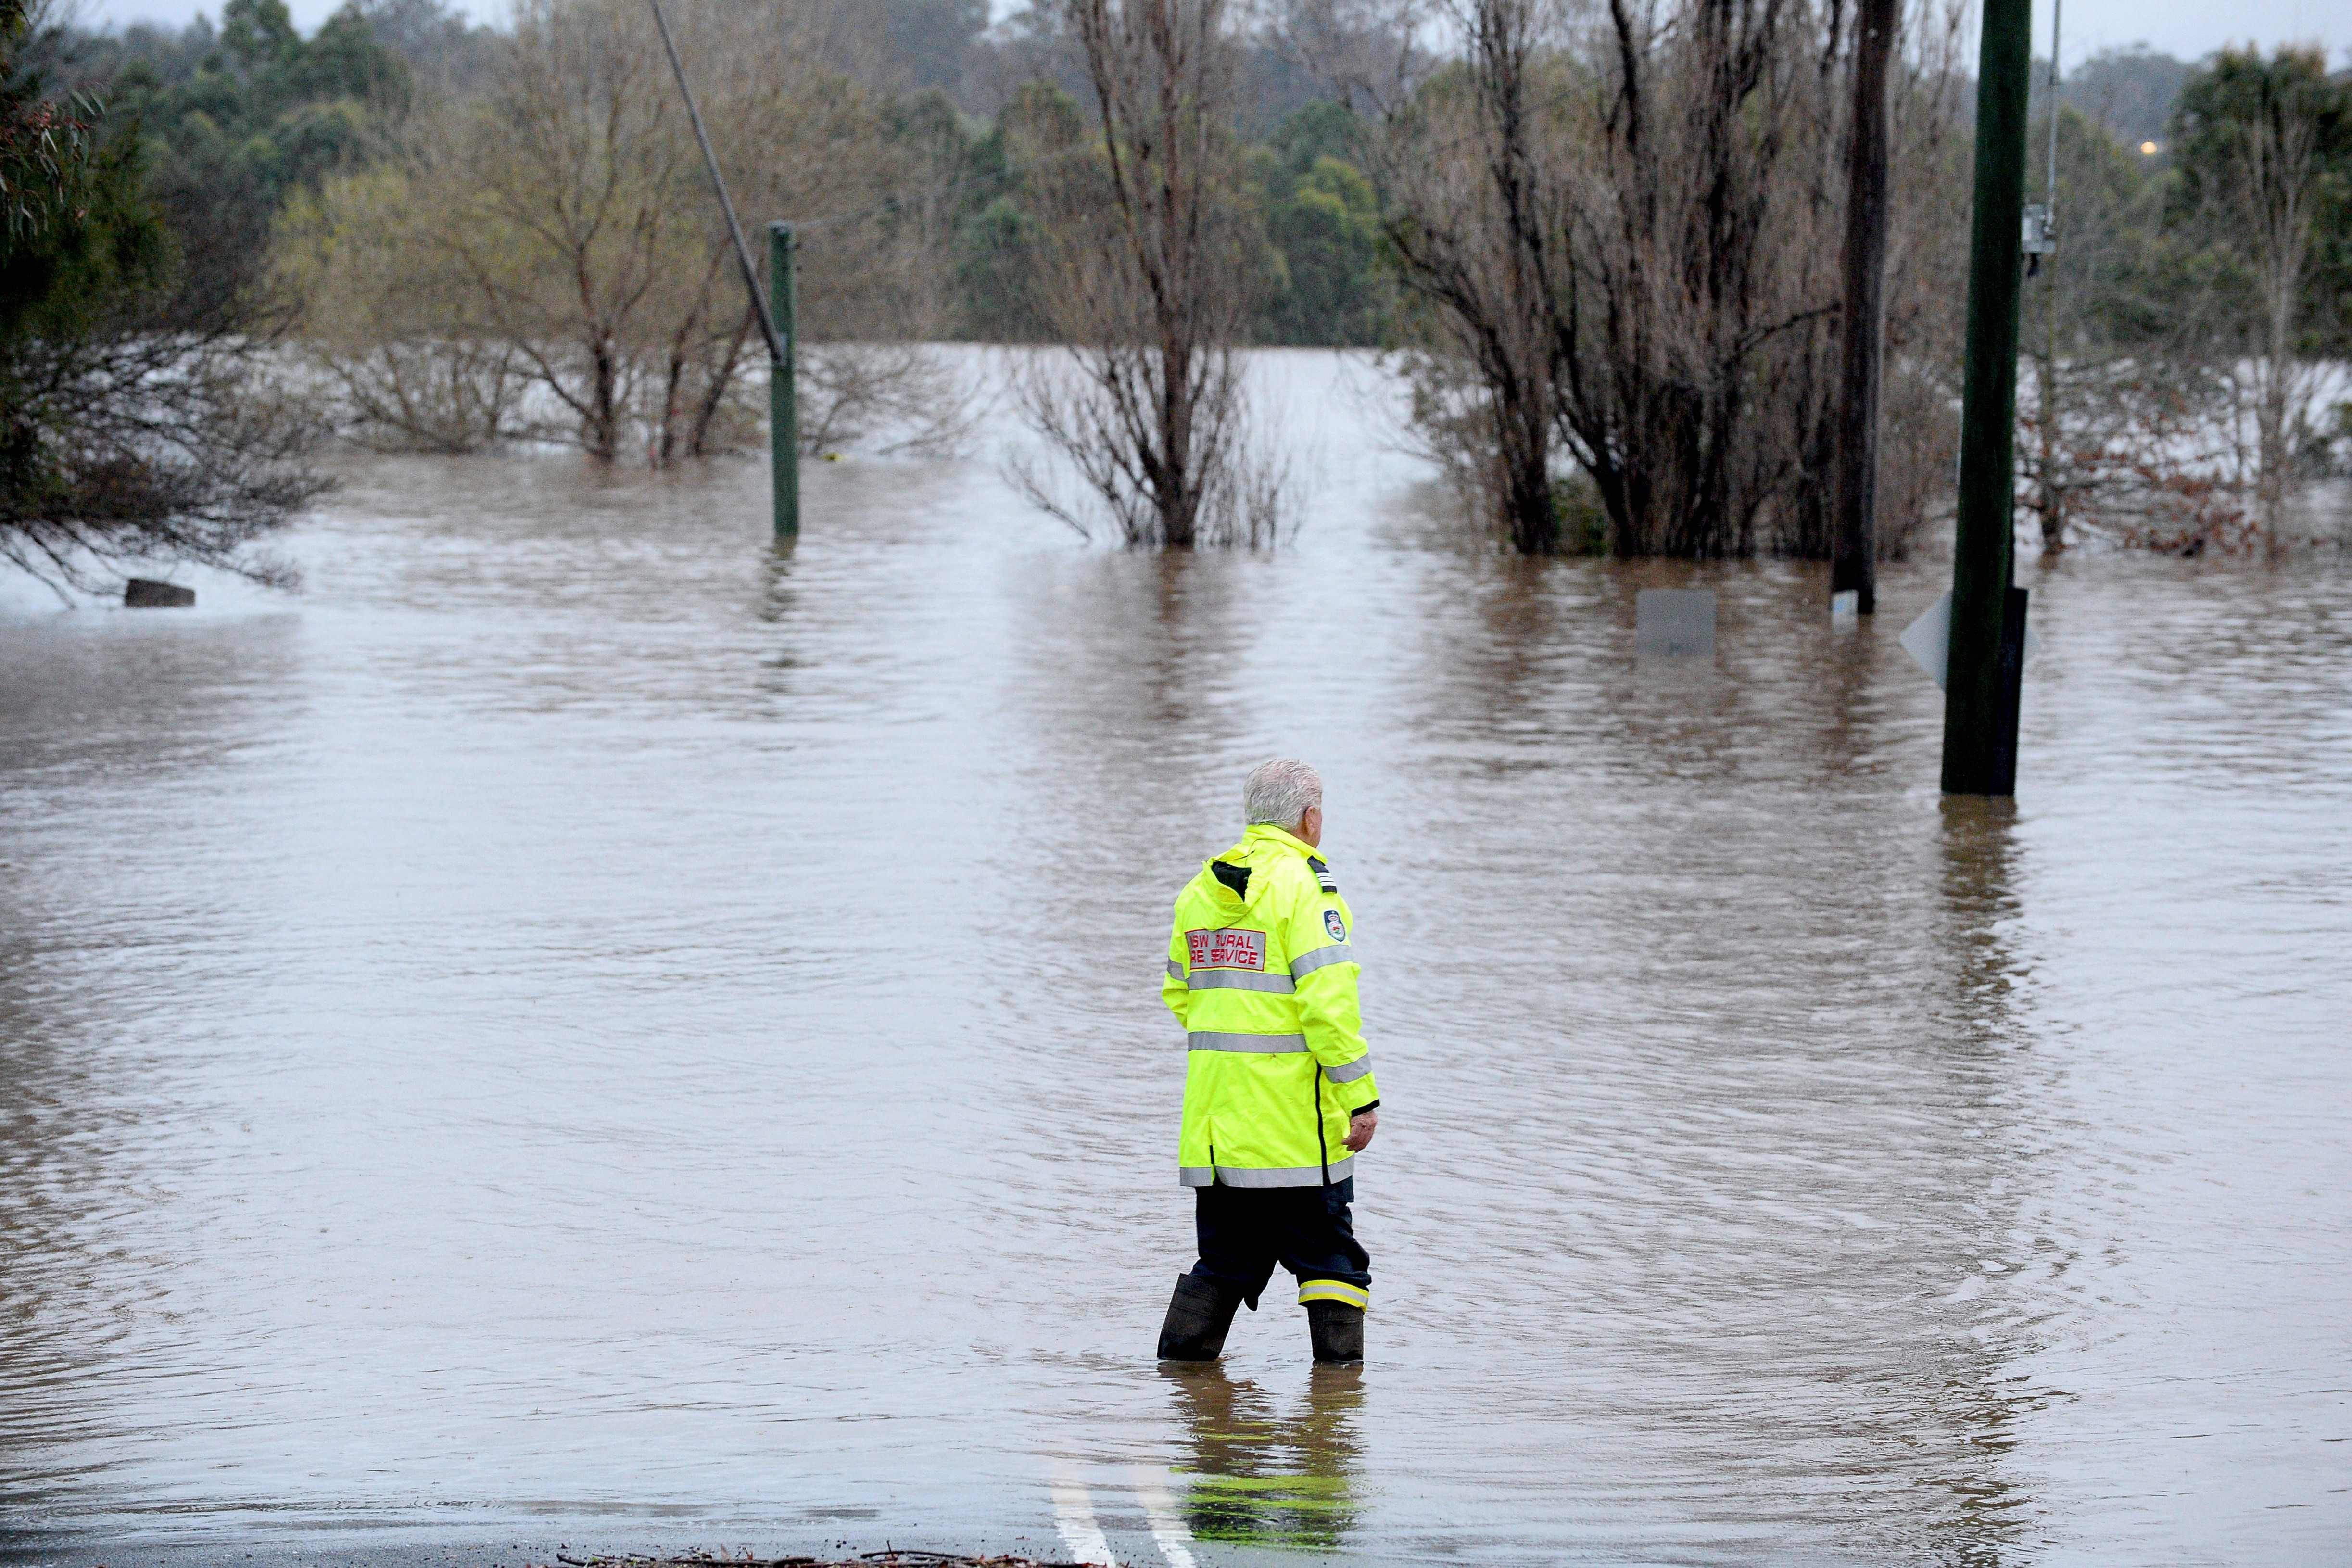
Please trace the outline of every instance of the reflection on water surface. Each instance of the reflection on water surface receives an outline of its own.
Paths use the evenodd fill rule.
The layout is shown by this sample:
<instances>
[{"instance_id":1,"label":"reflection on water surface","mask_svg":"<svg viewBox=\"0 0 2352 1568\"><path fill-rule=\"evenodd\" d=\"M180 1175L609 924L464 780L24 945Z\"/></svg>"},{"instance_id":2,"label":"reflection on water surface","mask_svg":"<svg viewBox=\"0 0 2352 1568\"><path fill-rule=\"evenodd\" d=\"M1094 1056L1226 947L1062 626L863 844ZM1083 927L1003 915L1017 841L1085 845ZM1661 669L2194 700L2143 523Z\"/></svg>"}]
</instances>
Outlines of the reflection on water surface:
<instances>
[{"instance_id":1,"label":"reflection on water surface","mask_svg":"<svg viewBox=\"0 0 2352 1568\"><path fill-rule=\"evenodd\" d=\"M1312 1367L1297 1409L1284 1412L1255 1381L1233 1378L1221 1364L1182 1368L1171 1363L1161 1370L1179 1403L1192 1453L1175 1466L1184 1486L1185 1520L1192 1537L1202 1542L1335 1550L1346 1544L1358 1528L1353 1479L1360 1447L1354 1426L1364 1397L1362 1371L1354 1367Z\"/></svg>"},{"instance_id":2,"label":"reflection on water surface","mask_svg":"<svg viewBox=\"0 0 2352 1568\"><path fill-rule=\"evenodd\" d=\"M2020 802L1938 802L1938 699L1894 639L1943 586L1932 565L1891 571L1880 626L1832 629L1810 570L1519 562L1453 542L1416 468L1379 447L1323 356L1278 355L1267 369L1326 460L1298 548L1269 557L1163 558L1076 550L972 463L830 465L809 477L807 534L771 550L759 470L598 481L563 462L371 462L297 543L313 586L293 601L210 586L193 615L9 614L0 636L0 1482L9 1525L211 1543L404 1526L649 1545L922 1542L1041 1551L1092 1529L1123 1559L1800 1562L2331 1561L2346 1539L2347 1065L2352 628L2346 574L2079 559L2037 579ZM1191 1231L1171 1155L1181 1060L1153 981L1174 886L1225 842L1242 769L1277 749L1322 763L1387 1101L1357 1213L1381 1282L1364 1374L1318 1382L1287 1308L1244 1318L1223 1369L1171 1379L1144 1360ZM1699 582L1719 592L1718 655L1696 671L1635 665L1634 594Z\"/></svg>"}]
</instances>

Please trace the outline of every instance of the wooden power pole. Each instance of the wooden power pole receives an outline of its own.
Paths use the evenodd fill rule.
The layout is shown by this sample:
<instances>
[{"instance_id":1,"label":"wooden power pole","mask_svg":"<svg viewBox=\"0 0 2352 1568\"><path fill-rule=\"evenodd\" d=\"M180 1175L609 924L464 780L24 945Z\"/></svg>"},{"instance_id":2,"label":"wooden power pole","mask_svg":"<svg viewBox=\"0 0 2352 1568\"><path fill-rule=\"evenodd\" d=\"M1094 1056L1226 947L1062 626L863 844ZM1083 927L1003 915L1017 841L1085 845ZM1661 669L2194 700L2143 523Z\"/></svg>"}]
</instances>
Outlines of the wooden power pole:
<instances>
[{"instance_id":1,"label":"wooden power pole","mask_svg":"<svg viewBox=\"0 0 2352 1568\"><path fill-rule=\"evenodd\" d=\"M2013 795L2026 595L2012 585L2015 413L2021 283L2021 248L2031 67L2031 0L1985 0L1980 46L1960 457L1941 783L1946 794Z\"/></svg>"},{"instance_id":2,"label":"wooden power pole","mask_svg":"<svg viewBox=\"0 0 2352 1568\"><path fill-rule=\"evenodd\" d=\"M1875 613L1875 507L1884 328L1884 281L1888 201L1888 69L1899 21L1898 0L1860 0L1854 50L1854 94L1848 161L1849 195L1843 259L1843 383L1833 500L1832 597L1852 591L1859 615Z\"/></svg>"}]
</instances>

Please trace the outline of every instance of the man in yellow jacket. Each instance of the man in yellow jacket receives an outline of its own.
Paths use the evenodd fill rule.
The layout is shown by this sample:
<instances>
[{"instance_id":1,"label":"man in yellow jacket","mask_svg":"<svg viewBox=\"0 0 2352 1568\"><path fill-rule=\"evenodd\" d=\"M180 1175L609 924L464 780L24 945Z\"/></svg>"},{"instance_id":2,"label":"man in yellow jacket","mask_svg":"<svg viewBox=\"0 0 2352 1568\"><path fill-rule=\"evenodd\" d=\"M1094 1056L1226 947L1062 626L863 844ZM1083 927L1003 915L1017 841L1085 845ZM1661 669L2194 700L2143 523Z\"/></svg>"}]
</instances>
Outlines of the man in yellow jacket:
<instances>
[{"instance_id":1,"label":"man in yellow jacket","mask_svg":"<svg viewBox=\"0 0 2352 1568\"><path fill-rule=\"evenodd\" d=\"M1240 842L1203 866L1176 899L1161 995L1187 1033L1187 1068L1180 1152L1181 1182L1195 1189L1199 1262L1177 1282L1158 1349L1162 1360L1203 1361L1218 1356L1239 1304L1255 1307L1277 1261L1297 1278L1317 1361L1360 1362L1370 1279L1368 1256L1352 1233L1353 1160L1373 1139L1379 1096L1360 1025L1351 913L1318 849L1323 826L1321 778L1307 763L1284 758L1257 766L1244 787L1246 832Z\"/></svg>"}]
</instances>

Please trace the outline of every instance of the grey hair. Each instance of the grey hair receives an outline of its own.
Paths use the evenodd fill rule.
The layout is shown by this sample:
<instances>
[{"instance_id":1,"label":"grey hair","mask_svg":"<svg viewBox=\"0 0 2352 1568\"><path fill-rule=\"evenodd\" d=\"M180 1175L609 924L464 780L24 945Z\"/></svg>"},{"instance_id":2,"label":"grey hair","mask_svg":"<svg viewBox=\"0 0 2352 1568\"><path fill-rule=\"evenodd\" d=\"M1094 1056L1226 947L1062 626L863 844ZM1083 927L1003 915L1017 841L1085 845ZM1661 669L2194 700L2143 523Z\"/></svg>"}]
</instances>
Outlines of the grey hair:
<instances>
[{"instance_id":1,"label":"grey hair","mask_svg":"<svg viewBox=\"0 0 2352 1568\"><path fill-rule=\"evenodd\" d=\"M1273 759L1257 765L1248 776L1244 792L1244 818L1248 825L1273 825L1288 830L1299 826L1308 810L1321 806L1324 787L1319 773L1308 763L1292 759Z\"/></svg>"}]
</instances>

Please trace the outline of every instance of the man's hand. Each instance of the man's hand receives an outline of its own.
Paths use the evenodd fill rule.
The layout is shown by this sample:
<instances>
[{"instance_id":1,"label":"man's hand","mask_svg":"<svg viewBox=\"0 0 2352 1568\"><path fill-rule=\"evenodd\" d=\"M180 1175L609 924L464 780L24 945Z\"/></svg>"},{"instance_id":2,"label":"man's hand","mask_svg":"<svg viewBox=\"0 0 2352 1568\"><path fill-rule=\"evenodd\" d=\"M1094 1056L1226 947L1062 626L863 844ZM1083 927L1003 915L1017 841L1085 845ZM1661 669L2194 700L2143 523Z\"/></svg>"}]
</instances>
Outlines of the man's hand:
<instances>
[{"instance_id":1,"label":"man's hand","mask_svg":"<svg viewBox=\"0 0 2352 1568\"><path fill-rule=\"evenodd\" d=\"M1367 1110L1357 1113L1350 1120L1345 1145L1352 1152L1361 1152L1373 1139L1378 1121L1377 1111Z\"/></svg>"}]
</instances>

